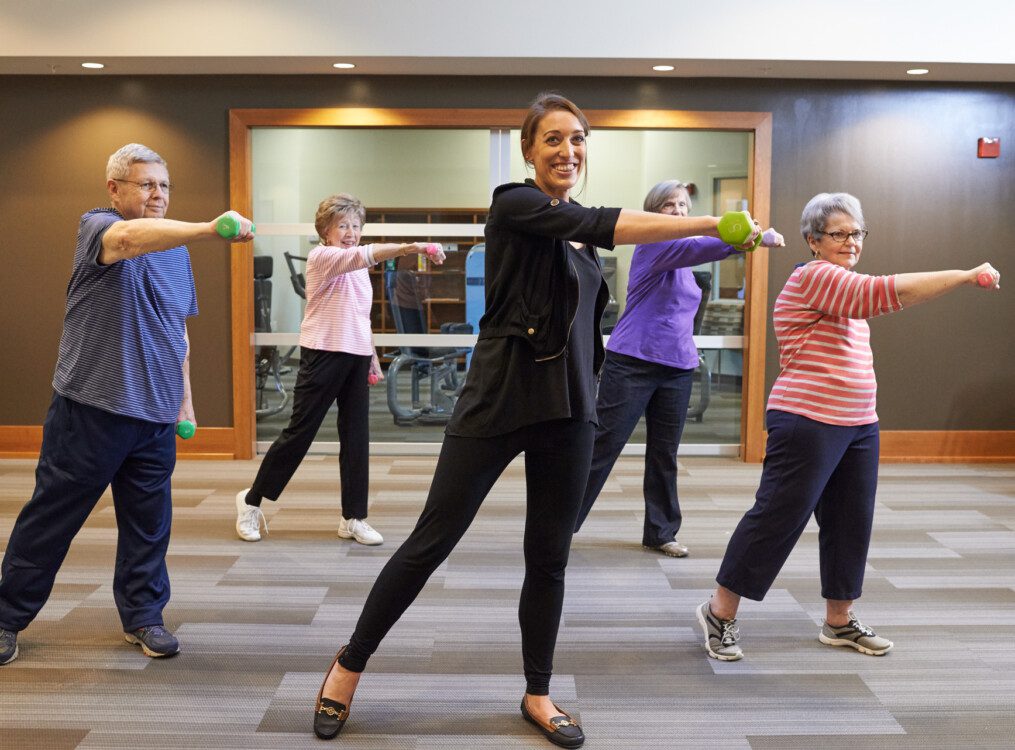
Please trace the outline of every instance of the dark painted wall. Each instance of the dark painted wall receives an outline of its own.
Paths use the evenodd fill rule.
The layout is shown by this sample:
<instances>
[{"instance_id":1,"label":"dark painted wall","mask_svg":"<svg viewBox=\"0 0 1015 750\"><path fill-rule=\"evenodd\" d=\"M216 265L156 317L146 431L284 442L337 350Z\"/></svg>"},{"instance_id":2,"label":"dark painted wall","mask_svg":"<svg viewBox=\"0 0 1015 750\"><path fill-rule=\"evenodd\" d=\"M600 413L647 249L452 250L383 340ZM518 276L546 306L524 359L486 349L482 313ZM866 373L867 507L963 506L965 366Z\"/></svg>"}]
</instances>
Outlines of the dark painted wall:
<instances>
[{"instance_id":1,"label":"dark painted wall","mask_svg":"<svg viewBox=\"0 0 1015 750\"><path fill-rule=\"evenodd\" d=\"M99 76L91 77L0 77L0 256L4 270L0 314L6 358L0 373L0 424L40 424L47 408L78 216L88 208L105 204L104 165L108 154L127 141L141 141L159 151L168 160L175 189L168 216L188 220L207 220L225 209L228 195L227 111L239 107L385 106L392 107L523 107L542 88L556 88L587 108L648 108L769 111L773 112L772 223L788 237L790 247L772 254L769 297L774 298L794 264L809 257L796 229L803 204L817 191L847 190L862 199L870 232L860 270L875 273L969 267L988 259L1015 280L1013 200L1015 196L1015 85L746 80L361 77ZM986 295L969 288L911 311L871 321L880 387L879 412L885 429L1015 429L1015 296L1008 281L1002 294ZM195 400L201 424L220 427L231 424L228 251L224 243L210 242L192 246L201 315L191 323ZM1001 136L1001 159L976 160L975 147L977 136ZM768 381L770 385L777 369L776 344L769 334Z\"/></svg>"}]
</instances>

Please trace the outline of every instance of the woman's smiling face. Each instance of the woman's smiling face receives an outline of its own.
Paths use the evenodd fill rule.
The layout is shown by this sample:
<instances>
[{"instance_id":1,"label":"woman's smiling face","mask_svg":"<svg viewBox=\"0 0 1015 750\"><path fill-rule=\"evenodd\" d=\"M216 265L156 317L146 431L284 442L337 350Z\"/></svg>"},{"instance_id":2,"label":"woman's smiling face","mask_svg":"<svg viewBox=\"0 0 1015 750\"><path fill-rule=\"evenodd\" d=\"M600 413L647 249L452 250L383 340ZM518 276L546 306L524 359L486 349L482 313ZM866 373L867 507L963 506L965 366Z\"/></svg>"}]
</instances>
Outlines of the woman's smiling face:
<instances>
[{"instance_id":1,"label":"woman's smiling face","mask_svg":"<svg viewBox=\"0 0 1015 750\"><path fill-rule=\"evenodd\" d=\"M553 110L542 117L536 127L532 143L527 143L525 147L525 157L534 166L536 183L545 193L563 200L568 200L570 191L574 188L584 167L586 154L586 137L584 129L576 116L567 110Z\"/></svg>"},{"instance_id":2,"label":"woman's smiling face","mask_svg":"<svg viewBox=\"0 0 1015 750\"><path fill-rule=\"evenodd\" d=\"M859 261L862 251L863 239L858 240L851 236L846 237L844 242L837 241L830 234L835 233L850 234L864 229L855 219L843 213L833 213L828 218L822 231L817 237L810 235L808 239L809 246L816 258L836 264L848 270L852 270Z\"/></svg>"}]
</instances>

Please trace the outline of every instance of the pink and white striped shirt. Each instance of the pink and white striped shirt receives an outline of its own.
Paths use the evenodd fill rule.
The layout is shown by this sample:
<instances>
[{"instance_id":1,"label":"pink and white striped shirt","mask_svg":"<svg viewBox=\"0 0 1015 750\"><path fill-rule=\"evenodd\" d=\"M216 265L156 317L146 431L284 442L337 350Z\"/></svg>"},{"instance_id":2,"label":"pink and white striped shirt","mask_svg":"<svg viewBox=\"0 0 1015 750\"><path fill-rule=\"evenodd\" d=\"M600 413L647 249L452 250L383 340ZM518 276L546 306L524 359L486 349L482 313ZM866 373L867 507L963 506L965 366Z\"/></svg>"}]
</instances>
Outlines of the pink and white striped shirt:
<instances>
[{"instance_id":1,"label":"pink and white striped shirt","mask_svg":"<svg viewBox=\"0 0 1015 750\"><path fill-rule=\"evenodd\" d=\"M349 248L320 245L309 252L306 269L306 287L307 301L299 339L300 346L320 350L371 356L374 352L371 327L372 283L367 269L376 263L373 254L373 245Z\"/></svg>"},{"instance_id":2,"label":"pink and white striped shirt","mask_svg":"<svg viewBox=\"0 0 1015 750\"><path fill-rule=\"evenodd\" d=\"M774 304L773 322L780 350L781 371L771 391L767 408L794 413L828 424L851 426L876 423L876 384L867 318L902 310L896 289L896 277L862 275L826 261L818 260L803 265L794 270Z\"/></svg>"}]
</instances>

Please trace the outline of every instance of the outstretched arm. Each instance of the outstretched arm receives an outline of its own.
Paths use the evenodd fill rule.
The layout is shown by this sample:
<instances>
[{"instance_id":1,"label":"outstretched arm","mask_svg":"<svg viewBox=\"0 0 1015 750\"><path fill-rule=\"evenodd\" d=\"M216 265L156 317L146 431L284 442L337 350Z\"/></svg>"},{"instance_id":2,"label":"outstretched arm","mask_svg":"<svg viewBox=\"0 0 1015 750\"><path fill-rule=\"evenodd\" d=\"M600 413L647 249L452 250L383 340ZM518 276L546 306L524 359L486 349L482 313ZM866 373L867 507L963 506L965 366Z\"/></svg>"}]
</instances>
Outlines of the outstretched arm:
<instances>
[{"instance_id":1,"label":"outstretched arm","mask_svg":"<svg viewBox=\"0 0 1015 750\"><path fill-rule=\"evenodd\" d=\"M696 236L718 237L738 250L752 250L760 244L770 247L785 245L782 236L772 228L763 234L760 225L750 217L749 212L730 212L722 218L710 216L698 217L684 217L622 209L614 231L614 244L645 244Z\"/></svg>"},{"instance_id":2,"label":"outstretched arm","mask_svg":"<svg viewBox=\"0 0 1015 750\"><path fill-rule=\"evenodd\" d=\"M102 246L98 255L98 262L105 265L146 254L170 249L195 240L219 237L216 228L217 222L227 214L239 221L239 233L229 240L233 242L245 242L253 239L252 222L238 213L230 211L208 222L185 222L161 218L142 218L118 221L109 226L102 238Z\"/></svg>"},{"instance_id":3,"label":"outstretched arm","mask_svg":"<svg viewBox=\"0 0 1015 750\"><path fill-rule=\"evenodd\" d=\"M896 276L896 290L903 308L922 303L943 295L960 287L969 285L981 286L979 278L983 274L989 275L991 283L984 288L999 290L1000 274L988 262L970 270L951 270L932 272L904 273Z\"/></svg>"},{"instance_id":4,"label":"outstretched arm","mask_svg":"<svg viewBox=\"0 0 1015 750\"><path fill-rule=\"evenodd\" d=\"M411 254L417 254L426 255L434 264L441 265L446 258L442 246L438 243L415 242L402 244L388 243L373 243L373 260L378 263L391 258L402 257Z\"/></svg>"},{"instance_id":5,"label":"outstretched arm","mask_svg":"<svg viewBox=\"0 0 1015 750\"><path fill-rule=\"evenodd\" d=\"M643 244L683 238L697 235L718 237L718 217L707 216L701 217L681 217L664 214L625 209L621 209L614 233L614 244Z\"/></svg>"}]
</instances>

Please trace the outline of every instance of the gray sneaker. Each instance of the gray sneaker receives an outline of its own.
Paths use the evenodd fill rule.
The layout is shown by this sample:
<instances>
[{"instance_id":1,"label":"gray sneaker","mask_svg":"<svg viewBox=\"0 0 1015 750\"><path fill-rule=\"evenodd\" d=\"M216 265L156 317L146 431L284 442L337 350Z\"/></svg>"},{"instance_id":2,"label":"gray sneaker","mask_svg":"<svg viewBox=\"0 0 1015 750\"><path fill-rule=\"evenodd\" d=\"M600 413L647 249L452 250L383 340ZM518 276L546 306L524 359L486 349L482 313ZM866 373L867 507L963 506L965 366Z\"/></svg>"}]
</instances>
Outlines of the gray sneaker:
<instances>
[{"instance_id":1,"label":"gray sneaker","mask_svg":"<svg viewBox=\"0 0 1015 750\"><path fill-rule=\"evenodd\" d=\"M149 625L124 634L125 639L128 643L141 646L142 650L146 656L156 658L174 655L180 651L180 645L178 639L162 625Z\"/></svg>"},{"instance_id":2,"label":"gray sneaker","mask_svg":"<svg viewBox=\"0 0 1015 750\"><path fill-rule=\"evenodd\" d=\"M665 555L672 557L681 558L688 556L689 552L688 547L675 540L656 546L646 546L645 548L661 552Z\"/></svg>"},{"instance_id":3,"label":"gray sneaker","mask_svg":"<svg viewBox=\"0 0 1015 750\"><path fill-rule=\"evenodd\" d=\"M0 665L5 665L15 660L18 654L17 637L17 632L7 630L0 628Z\"/></svg>"},{"instance_id":4,"label":"gray sneaker","mask_svg":"<svg viewBox=\"0 0 1015 750\"><path fill-rule=\"evenodd\" d=\"M840 627L833 627L824 622L818 639L823 643L832 646L848 646L864 654L875 656L883 655L893 648L893 642L883 637L878 636L874 631L857 620L854 613L850 611L847 625Z\"/></svg>"},{"instance_id":5,"label":"gray sneaker","mask_svg":"<svg viewBox=\"0 0 1015 750\"><path fill-rule=\"evenodd\" d=\"M736 624L736 619L724 620L717 617L711 612L708 600L697 608L697 618L704 632L705 638L705 646L709 656L718 660L727 661L740 660L743 656L743 652L737 644L739 637L739 630Z\"/></svg>"}]
</instances>

